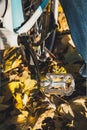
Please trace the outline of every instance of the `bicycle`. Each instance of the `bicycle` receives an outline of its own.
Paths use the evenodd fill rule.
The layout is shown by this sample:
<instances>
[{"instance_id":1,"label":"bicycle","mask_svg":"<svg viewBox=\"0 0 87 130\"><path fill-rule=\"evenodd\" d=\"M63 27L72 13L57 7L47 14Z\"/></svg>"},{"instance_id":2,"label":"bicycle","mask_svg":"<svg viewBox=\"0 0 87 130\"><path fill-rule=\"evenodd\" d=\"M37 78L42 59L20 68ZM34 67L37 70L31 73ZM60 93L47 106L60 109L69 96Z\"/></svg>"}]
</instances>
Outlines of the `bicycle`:
<instances>
[{"instance_id":1,"label":"bicycle","mask_svg":"<svg viewBox=\"0 0 87 130\"><path fill-rule=\"evenodd\" d=\"M22 20L17 24L19 25L15 24L15 19L13 19L13 23L14 25L12 30L10 31L13 31L13 36L18 40L17 43L18 43L17 48L18 46L18 45L22 48L22 52L24 57L28 62L29 65L34 65L36 74L36 77L38 86L39 88L41 84L40 77L38 61L43 62L44 62L47 60L48 56L48 52L51 51L52 51L55 39L56 31L57 22L58 18L58 0L28 0L24 1L24 0L22 2L22 4L20 0L19 0L20 4L20 6L21 10L23 6L23 10L21 11L22 15L21 13L22 18L19 18ZM6 2L3 0L4 2L2 3L6 6L4 7L7 8L9 2L12 2L12 8L14 4L14 0L5 0L8 2ZM2 18L4 17L6 13L6 9L4 10L2 14ZM11 15L18 15L16 14L15 14L15 10L13 10L13 14ZM6 25L4 24L3 23L3 19L1 22L1 25ZM49 42L51 41L50 45L48 45L48 41ZM46 21L46 22L44 25L44 21ZM19 6L18 0L17 3ZM23 16L24 13L24 18ZM2 31L3 33L3 28ZM47 47L48 49L45 48ZM27 6L28 5L30 6Z\"/></svg>"},{"instance_id":2,"label":"bicycle","mask_svg":"<svg viewBox=\"0 0 87 130\"><path fill-rule=\"evenodd\" d=\"M54 22L53 24L54 24L53 26L57 24L57 19L58 15L57 17L58 0L41 0L37 1L25 0L27 1L22 1L22 3L21 3L24 10L23 9L22 15L24 12L24 18L26 21L22 20L24 19L22 17L21 20L22 18L21 25L19 25L16 29L14 25L14 29L13 29L16 34L16 39L20 37L23 38L25 37L25 40L26 41L21 41L22 43L25 42L24 45L22 46L26 46L25 52L27 53L26 56L29 62L30 58L29 58L31 54L33 56L31 56L34 61L35 66L38 66L37 63L34 52L31 51L33 51L32 47L31 48L29 44L33 44L31 45L34 46L38 46L39 50L37 53L39 60L42 56L44 58L40 60L44 60L46 58L46 54L45 54L46 52L44 48L45 48L45 47L44 43L45 45L44 39L47 39L47 36L48 38L50 34L52 37L52 43L51 41L49 50L52 50L55 38L56 31L54 31L55 29L55 27L54 27L52 32L49 31L51 30L48 25L52 20L49 18L53 18ZM3 4L5 8L5 12L3 9L2 13L2 17L4 17L6 13L7 6L10 5L7 3L11 3L7 0L6 1L6 2L3 0L3 1L2 5ZM46 20L47 20L48 24L46 23L44 26L43 21ZM34 40L38 37L39 37L39 40L37 41ZM15 11L14 10L13 15L15 15ZM13 19L13 24L15 24L15 22ZM29 14L28 15L26 19L26 14ZM31 38L27 39L26 38L28 38L29 35L30 37ZM28 6L26 8L26 2ZM30 34L26 33L30 31ZM28 12L26 11L30 11L31 12L26 13ZM38 71L38 67L36 67L37 69ZM13 2L14 4L14 1L10 1ZM48 32L48 37L47 35ZM53 7L54 5L54 9ZM49 9L49 13L48 11ZM27 19L28 17L28 21ZM46 24L46 28L45 26ZM30 55L29 53L30 51ZM2 22L3 24L3 21ZM27 41L28 40L30 41ZM46 44L47 46L47 43Z\"/></svg>"}]
</instances>

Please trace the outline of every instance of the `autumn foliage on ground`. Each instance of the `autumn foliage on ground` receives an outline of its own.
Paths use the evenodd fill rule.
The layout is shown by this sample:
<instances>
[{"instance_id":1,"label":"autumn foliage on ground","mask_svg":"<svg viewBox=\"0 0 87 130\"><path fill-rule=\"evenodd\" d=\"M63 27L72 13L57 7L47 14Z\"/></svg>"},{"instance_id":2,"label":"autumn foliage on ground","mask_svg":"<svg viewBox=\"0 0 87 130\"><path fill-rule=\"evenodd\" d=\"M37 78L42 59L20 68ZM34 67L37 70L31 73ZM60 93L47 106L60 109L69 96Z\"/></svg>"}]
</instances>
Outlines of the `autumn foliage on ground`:
<instances>
[{"instance_id":1,"label":"autumn foliage on ground","mask_svg":"<svg viewBox=\"0 0 87 130\"><path fill-rule=\"evenodd\" d=\"M78 62L78 58L79 56L76 50L70 46L65 43L69 43L69 38L65 37L60 38L62 39L56 39L56 42L60 41L57 48L54 49L54 53L58 59L56 60L58 61L53 60L49 61L41 70L41 77L42 81L45 77L46 72L58 73L57 74L70 72L74 76L76 84L76 89L74 93L69 97L62 97L58 95L54 95L46 94L44 92L44 87L39 88L37 84L37 81L34 74L25 62L21 54L20 48L13 48L0 52L3 56L0 57L0 76L0 109L0 130L73 130L82 130L82 129L86 130L87 128L87 98L85 95L85 91L86 82L83 78L79 76L78 71L81 65L81 61L80 57ZM59 10L59 31L63 31L63 30L68 28L64 14L62 9L60 5Z\"/></svg>"}]
</instances>

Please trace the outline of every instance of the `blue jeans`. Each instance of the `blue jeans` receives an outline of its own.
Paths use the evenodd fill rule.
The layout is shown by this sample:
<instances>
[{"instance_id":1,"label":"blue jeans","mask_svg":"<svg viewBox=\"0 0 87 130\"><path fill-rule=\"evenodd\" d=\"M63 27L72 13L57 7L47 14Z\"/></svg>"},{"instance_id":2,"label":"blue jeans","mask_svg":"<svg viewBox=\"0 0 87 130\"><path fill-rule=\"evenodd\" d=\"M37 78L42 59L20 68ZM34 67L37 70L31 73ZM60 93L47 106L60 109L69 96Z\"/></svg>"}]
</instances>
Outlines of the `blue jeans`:
<instances>
[{"instance_id":1,"label":"blue jeans","mask_svg":"<svg viewBox=\"0 0 87 130\"><path fill-rule=\"evenodd\" d=\"M64 10L64 12L66 16L67 20L71 33L72 38L77 49L81 55L84 61L87 63L87 0L60 0L60 2Z\"/></svg>"}]
</instances>

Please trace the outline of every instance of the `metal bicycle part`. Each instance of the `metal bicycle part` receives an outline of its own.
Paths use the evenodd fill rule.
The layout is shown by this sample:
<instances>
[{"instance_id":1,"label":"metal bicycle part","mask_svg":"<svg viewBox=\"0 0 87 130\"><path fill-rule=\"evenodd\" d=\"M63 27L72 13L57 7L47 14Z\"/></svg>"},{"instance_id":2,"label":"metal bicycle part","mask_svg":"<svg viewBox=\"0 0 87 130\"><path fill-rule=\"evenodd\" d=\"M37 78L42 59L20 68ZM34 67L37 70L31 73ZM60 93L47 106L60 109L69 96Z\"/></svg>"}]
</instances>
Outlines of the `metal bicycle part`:
<instances>
[{"instance_id":1,"label":"metal bicycle part","mask_svg":"<svg viewBox=\"0 0 87 130\"><path fill-rule=\"evenodd\" d=\"M48 34L50 30L51 32L51 29L56 28L53 26L57 25L58 11L57 12L58 6L58 0L49 0L48 5L43 11L42 15L37 19L34 25L31 30L31 31L29 30L30 35L32 35L32 43L35 47L35 45L37 46L39 44L43 44L42 42L45 38L47 34L47 32ZM24 3L24 12L25 18L26 20L32 17L36 10L39 6L41 3L42 2L43 4L44 0L32 0L34 1L28 0L26 0L22 3ZM48 38L47 38L45 46L51 51L52 51L55 39L56 31L55 29L54 30Z\"/></svg>"},{"instance_id":2,"label":"metal bicycle part","mask_svg":"<svg viewBox=\"0 0 87 130\"><path fill-rule=\"evenodd\" d=\"M48 79L43 82L42 83L43 87L44 85L44 92L45 94L56 95L64 96L68 96L72 95L72 94L75 90L75 82L73 76L70 74L57 74L47 73L46 78Z\"/></svg>"},{"instance_id":3,"label":"metal bicycle part","mask_svg":"<svg viewBox=\"0 0 87 130\"><path fill-rule=\"evenodd\" d=\"M4 16L6 12L8 1L9 0L0 0L0 17L4 17Z\"/></svg>"},{"instance_id":4,"label":"metal bicycle part","mask_svg":"<svg viewBox=\"0 0 87 130\"><path fill-rule=\"evenodd\" d=\"M37 63L37 58L38 54L37 51L40 45L39 54L40 54L39 56L39 60L43 62L44 61L46 61L47 56L47 52L45 50L46 44L44 44L45 41L48 33L50 32L48 31L51 31L53 27L49 27L51 25L49 24L52 20L53 23L53 25L51 26L53 26L57 23L54 21L56 21L53 14L54 10L53 10L55 6L57 7L55 3L54 5L54 1L57 1L55 0L34 0L30 1L32 0L28 0L26 1L30 4L28 4L28 8L26 5L26 9L25 7L24 12L27 16L26 21L28 17L33 23L32 19L34 18L35 23L33 24L31 24L31 29L29 25L29 31L27 33L29 37L28 42L24 43L23 44L25 48L26 58L28 61L30 65L30 57L33 61L35 62L33 62L37 71L38 72L39 71L39 67ZM41 11L43 11L43 12L39 17L38 19L34 17L37 12L39 6L45 4L47 4L45 9ZM16 32L18 32L20 36L20 32L21 34L22 30L25 31L26 29L23 30L23 27L21 30L21 28ZM53 43L52 39L51 38L52 43L52 47L50 42L49 46L52 48L53 44ZM37 72L37 74L38 79L40 79L39 75ZM52 36L54 32L54 30L51 36L52 38ZM37 48L35 51L35 47ZM53 18L53 22L52 19L52 17ZM26 25L28 25L27 22ZM30 54L31 56L31 57L29 56ZM26 10L27 9L27 12ZM30 45L27 45L28 44ZM32 50L29 50L30 49Z\"/></svg>"},{"instance_id":5,"label":"metal bicycle part","mask_svg":"<svg viewBox=\"0 0 87 130\"><path fill-rule=\"evenodd\" d=\"M52 53L54 46L54 45L56 34L56 29L55 29L58 25L58 7L59 1L57 0L51 0L51 6L50 13L51 11L50 16L50 27L51 25L53 29L54 27L54 30L51 34L46 41L46 45L47 49L51 51ZM50 47L49 45L50 42Z\"/></svg>"},{"instance_id":6,"label":"metal bicycle part","mask_svg":"<svg viewBox=\"0 0 87 130\"><path fill-rule=\"evenodd\" d=\"M73 95L72 94L75 90L75 82L73 76L70 74L68 74L64 76L63 81L66 82L67 87L66 85L67 88L65 88L64 94L67 96ZM68 92L67 90L68 87Z\"/></svg>"},{"instance_id":7,"label":"metal bicycle part","mask_svg":"<svg viewBox=\"0 0 87 130\"><path fill-rule=\"evenodd\" d=\"M7 9L8 1L9 0L0 0L0 27L3 27L3 18L5 15Z\"/></svg>"},{"instance_id":8,"label":"metal bicycle part","mask_svg":"<svg viewBox=\"0 0 87 130\"><path fill-rule=\"evenodd\" d=\"M32 66L30 65L32 64L35 75L36 76L34 76L37 81L37 84L39 88L40 86L40 77L39 68L38 61L36 55L36 54L30 44L29 41L28 37L30 37L28 35L24 34L20 35L18 37L18 42L20 45L21 50L23 58L28 64L28 67Z\"/></svg>"}]
</instances>

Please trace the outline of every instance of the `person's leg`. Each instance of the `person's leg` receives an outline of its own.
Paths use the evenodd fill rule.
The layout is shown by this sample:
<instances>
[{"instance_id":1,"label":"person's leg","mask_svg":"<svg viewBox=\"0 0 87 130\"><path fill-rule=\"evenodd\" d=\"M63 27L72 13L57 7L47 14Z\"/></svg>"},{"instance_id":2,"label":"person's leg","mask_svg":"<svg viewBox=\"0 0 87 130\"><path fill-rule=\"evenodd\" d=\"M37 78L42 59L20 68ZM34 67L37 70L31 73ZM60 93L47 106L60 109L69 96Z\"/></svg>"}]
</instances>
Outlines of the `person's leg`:
<instances>
[{"instance_id":1,"label":"person's leg","mask_svg":"<svg viewBox=\"0 0 87 130\"><path fill-rule=\"evenodd\" d=\"M81 55L85 63L87 64L87 53L86 55L87 51L87 12L86 14L87 10L87 0L60 0L60 2L64 10L65 16L66 14L67 21L69 25L71 33L72 38L77 49ZM87 71L85 71L86 72L85 74L87 78Z\"/></svg>"}]
</instances>

